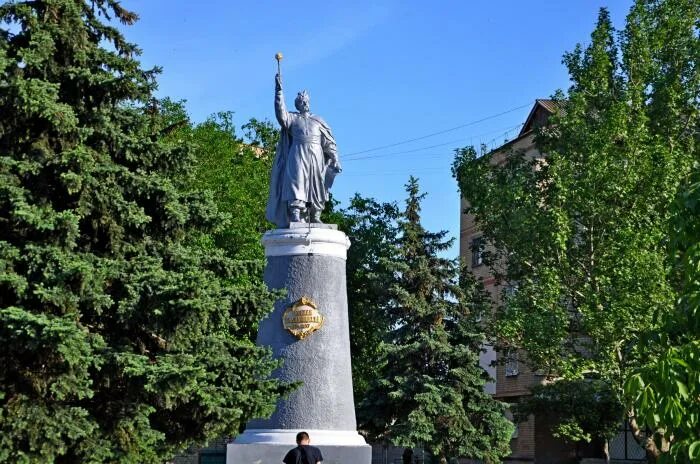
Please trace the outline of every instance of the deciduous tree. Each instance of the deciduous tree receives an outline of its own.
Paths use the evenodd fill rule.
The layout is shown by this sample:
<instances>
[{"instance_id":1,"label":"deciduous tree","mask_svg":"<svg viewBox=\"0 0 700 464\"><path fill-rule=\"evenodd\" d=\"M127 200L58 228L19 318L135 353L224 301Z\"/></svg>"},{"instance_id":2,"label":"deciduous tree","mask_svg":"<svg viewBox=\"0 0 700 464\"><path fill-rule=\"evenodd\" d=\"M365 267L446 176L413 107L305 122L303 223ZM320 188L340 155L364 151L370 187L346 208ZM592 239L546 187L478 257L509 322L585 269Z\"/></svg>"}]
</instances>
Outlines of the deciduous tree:
<instances>
[{"instance_id":1,"label":"deciduous tree","mask_svg":"<svg viewBox=\"0 0 700 464\"><path fill-rule=\"evenodd\" d=\"M662 316L663 330L649 336L646 350L652 360L625 382L631 406L637 410L638 428L646 428L663 431L665 436L672 437L668 454L663 456L669 462L694 462L700 459L700 378L700 278L700 170L696 164L693 174L679 196L671 226L670 254L679 295L674 310Z\"/></svg>"},{"instance_id":2,"label":"deciduous tree","mask_svg":"<svg viewBox=\"0 0 700 464\"><path fill-rule=\"evenodd\" d=\"M539 133L536 142L545 159L528 159L519 153L511 153L502 164L492 163L489 157L478 158L473 148L458 151L454 168L462 192L492 248L489 257L496 276L505 282L517 283L518 292L507 298L496 313L493 334L500 347L525 348L534 367L570 380L592 377L607 383L623 403L623 385L635 370L651 361L644 342L648 334L662 330L661 316L670 312L678 295L666 255L671 207L679 186L691 167L696 152L700 92L698 20L700 9L698 0L635 1L623 32L615 32L606 9L602 9L589 46L578 46L564 57L572 83L568 92L555 95L560 109ZM668 448L669 436L657 429L648 434L638 427L634 433L652 461ZM634 419L636 411L629 407L626 417ZM572 439L585 437L574 433Z\"/></svg>"},{"instance_id":3,"label":"deciduous tree","mask_svg":"<svg viewBox=\"0 0 700 464\"><path fill-rule=\"evenodd\" d=\"M190 145L194 159L193 167L181 180L181 188L185 190L204 190L212 192L218 209L230 218L212 236L213 244L240 258L263 261L264 256L260 238L263 232L274 226L265 219L265 211L269 188L270 170L279 133L268 121L260 121L254 118L237 129L233 111L218 112L200 123L193 123L189 118L183 102L174 102L168 99L157 102L158 111L157 123L166 136L166 143L177 145Z\"/></svg>"}]
</instances>

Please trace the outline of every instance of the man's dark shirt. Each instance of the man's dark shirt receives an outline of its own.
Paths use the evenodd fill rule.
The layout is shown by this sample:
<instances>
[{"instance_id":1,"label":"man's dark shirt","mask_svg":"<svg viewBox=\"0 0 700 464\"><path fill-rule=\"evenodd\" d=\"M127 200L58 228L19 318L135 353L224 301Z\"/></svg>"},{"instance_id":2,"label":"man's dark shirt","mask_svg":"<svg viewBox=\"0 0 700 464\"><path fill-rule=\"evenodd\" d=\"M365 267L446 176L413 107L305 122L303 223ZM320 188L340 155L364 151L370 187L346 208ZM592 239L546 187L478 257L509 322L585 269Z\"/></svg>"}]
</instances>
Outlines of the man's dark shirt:
<instances>
[{"instance_id":1,"label":"man's dark shirt","mask_svg":"<svg viewBox=\"0 0 700 464\"><path fill-rule=\"evenodd\" d=\"M299 446L289 451L283 459L283 463L288 464L315 464L323 460L322 455L319 449L310 445L299 445Z\"/></svg>"}]
</instances>

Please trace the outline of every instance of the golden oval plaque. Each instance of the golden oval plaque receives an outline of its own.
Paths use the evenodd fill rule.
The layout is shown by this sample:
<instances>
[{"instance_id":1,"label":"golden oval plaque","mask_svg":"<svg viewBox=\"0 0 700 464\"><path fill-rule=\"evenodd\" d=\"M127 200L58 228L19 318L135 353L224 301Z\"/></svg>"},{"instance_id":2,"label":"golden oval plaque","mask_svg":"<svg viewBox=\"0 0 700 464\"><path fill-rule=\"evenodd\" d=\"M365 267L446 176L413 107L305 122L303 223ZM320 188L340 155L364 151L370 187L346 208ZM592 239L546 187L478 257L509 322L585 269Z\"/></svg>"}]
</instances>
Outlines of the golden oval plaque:
<instances>
[{"instance_id":1,"label":"golden oval plaque","mask_svg":"<svg viewBox=\"0 0 700 464\"><path fill-rule=\"evenodd\" d=\"M322 327L324 320L324 316L320 314L315 303L309 298L303 297L287 308L283 314L283 327L299 340L302 340L318 329Z\"/></svg>"}]
</instances>

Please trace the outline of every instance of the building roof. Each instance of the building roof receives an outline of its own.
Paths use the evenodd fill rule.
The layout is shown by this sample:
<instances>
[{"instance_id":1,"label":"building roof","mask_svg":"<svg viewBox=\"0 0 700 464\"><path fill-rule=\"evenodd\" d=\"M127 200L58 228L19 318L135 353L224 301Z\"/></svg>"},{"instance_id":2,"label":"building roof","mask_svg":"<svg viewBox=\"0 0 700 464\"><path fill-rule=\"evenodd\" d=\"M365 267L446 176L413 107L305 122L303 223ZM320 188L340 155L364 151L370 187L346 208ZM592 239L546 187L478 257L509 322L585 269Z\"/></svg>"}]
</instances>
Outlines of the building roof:
<instances>
[{"instance_id":1,"label":"building roof","mask_svg":"<svg viewBox=\"0 0 700 464\"><path fill-rule=\"evenodd\" d=\"M500 146L489 151L487 156L501 151L529 135L536 128L541 126L546 123L550 116L562 110L561 102L559 101L548 99L536 99L534 104L519 133L515 138L506 142Z\"/></svg>"},{"instance_id":2,"label":"building roof","mask_svg":"<svg viewBox=\"0 0 700 464\"><path fill-rule=\"evenodd\" d=\"M239 149L239 153L243 154L245 150L251 150L255 158L263 158L267 156L267 154L264 148L259 146L246 143L241 143Z\"/></svg>"},{"instance_id":3,"label":"building roof","mask_svg":"<svg viewBox=\"0 0 700 464\"><path fill-rule=\"evenodd\" d=\"M560 102L550 99L537 99L536 102L541 105L546 109L552 114L553 114L560 109Z\"/></svg>"},{"instance_id":4,"label":"building roof","mask_svg":"<svg viewBox=\"0 0 700 464\"><path fill-rule=\"evenodd\" d=\"M534 104L518 136L519 137L529 132L539 125L562 108L559 101L548 99L536 99Z\"/></svg>"}]
</instances>

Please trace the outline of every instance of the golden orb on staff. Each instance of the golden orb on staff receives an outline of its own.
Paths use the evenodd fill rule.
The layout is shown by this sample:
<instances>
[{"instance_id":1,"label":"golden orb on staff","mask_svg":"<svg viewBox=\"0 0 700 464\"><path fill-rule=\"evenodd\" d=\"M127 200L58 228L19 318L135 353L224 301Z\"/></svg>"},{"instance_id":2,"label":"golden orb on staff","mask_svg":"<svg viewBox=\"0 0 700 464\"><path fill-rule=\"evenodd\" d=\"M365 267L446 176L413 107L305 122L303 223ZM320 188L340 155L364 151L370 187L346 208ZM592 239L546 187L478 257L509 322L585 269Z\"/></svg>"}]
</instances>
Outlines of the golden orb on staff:
<instances>
[{"instance_id":1,"label":"golden orb on staff","mask_svg":"<svg viewBox=\"0 0 700 464\"><path fill-rule=\"evenodd\" d=\"M275 59L277 60L278 68L278 73L281 77L281 72L280 63L283 58L283 54L281 52L277 52L275 55Z\"/></svg>"}]
</instances>

